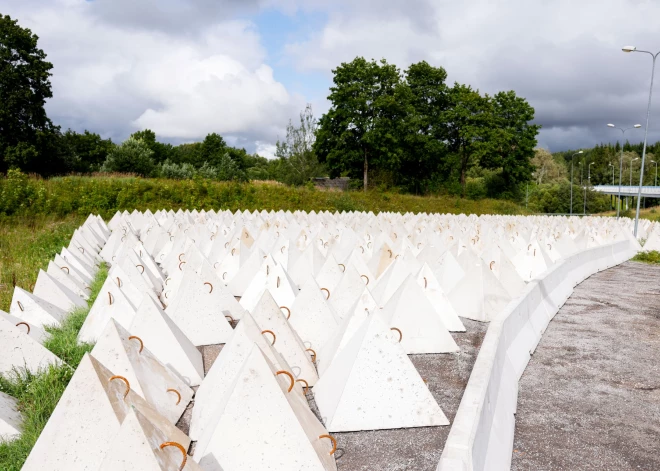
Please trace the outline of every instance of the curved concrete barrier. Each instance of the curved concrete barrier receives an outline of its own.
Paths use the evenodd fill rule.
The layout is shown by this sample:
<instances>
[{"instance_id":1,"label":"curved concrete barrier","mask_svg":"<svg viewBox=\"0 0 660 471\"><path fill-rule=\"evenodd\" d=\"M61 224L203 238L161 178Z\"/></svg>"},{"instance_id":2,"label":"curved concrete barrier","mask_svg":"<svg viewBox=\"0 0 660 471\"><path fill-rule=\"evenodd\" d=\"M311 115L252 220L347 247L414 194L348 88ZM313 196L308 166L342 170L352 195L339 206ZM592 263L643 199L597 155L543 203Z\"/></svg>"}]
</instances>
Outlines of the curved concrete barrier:
<instances>
[{"instance_id":1,"label":"curved concrete barrier","mask_svg":"<svg viewBox=\"0 0 660 471\"><path fill-rule=\"evenodd\" d=\"M619 264L634 256L637 249L629 239L579 252L559 262L540 276L529 283L521 295L515 299L490 323L443 451L437 471L469 471L510 470L514 433L519 380L550 321L573 292L575 286L593 274Z\"/></svg>"}]
</instances>

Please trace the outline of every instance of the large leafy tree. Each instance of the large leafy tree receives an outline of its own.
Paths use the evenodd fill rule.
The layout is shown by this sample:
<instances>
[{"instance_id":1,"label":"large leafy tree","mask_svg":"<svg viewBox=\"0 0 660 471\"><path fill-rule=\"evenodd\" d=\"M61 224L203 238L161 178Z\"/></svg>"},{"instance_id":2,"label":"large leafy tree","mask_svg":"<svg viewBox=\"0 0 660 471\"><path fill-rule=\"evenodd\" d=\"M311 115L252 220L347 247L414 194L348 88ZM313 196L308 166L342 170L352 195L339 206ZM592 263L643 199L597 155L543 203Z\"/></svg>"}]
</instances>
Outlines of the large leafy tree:
<instances>
[{"instance_id":1,"label":"large leafy tree","mask_svg":"<svg viewBox=\"0 0 660 471\"><path fill-rule=\"evenodd\" d=\"M130 137L120 145L116 146L109 154L100 171L109 172L132 173L146 177L150 176L155 172L156 167L152 157L154 153L143 140Z\"/></svg>"},{"instance_id":2,"label":"large leafy tree","mask_svg":"<svg viewBox=\"0 0 660 471\"><path fill-rule=\"evenodd\" d=\"M141 140L153 151L152 159L158 164L163 162L172 156L172 144L165 144L157 141L156 134L151 130L148 129L136 132L130 136L136 139Z\"/></svg>"},{"instance_id":3,"label":"large leafy tree","mask_svg":"<svg viewBox=\"0 0 660 471\"><path fill-rule=\"evenodd\" d=\"M377 62L358 57L349 63L343 63L333 71L333 81L334 85L328 98L331 103L331 108L319 121L319 127L313 149L321 163L326 163L331 176L335 177L345 172L355 179L362 175L365 192L368 186L368 176L370 168L382 169L391 168L399 153L397 126L397 120L405 113L405 109L395 96L401 85L401 75L398 69L384 60Z\"/></svg>"},{"instance_id":4,"label":"large leafy tree","mask_svg":"<svg viewBox=\"0 0 660 471\"><path fill-rule=\"evenodd\" d=\"M47 99L52 97L50 80L52 64L46 60L46 53L37 47L38 37L28 29L20 27L17 21L6 15L0 15L0 171L6 171L9 166L17 166L25 170L39 171L36 161L40 153L40 144L49 147L53 144L50 136L57 131L48 118L44 106ZM46 165L46 170L52 170L51 165Z\"/></svg>"},{"instance_id":5,"label":"large leafy tree","mask_svg":"<svg viewBox=\"0 0 660 471\"><path fill-rule=\"evenodd\" d=\"M86 131L81 134L69 129L61 135L60 142L65 159L66 170L71 172L86 173L98 171L105 161L109 153L115 147L110 139L102 139L100 135Z\"/></svg>"},{"instance_id":6,"label":"large leafy tree","mask_svg":"<svg viewBox=\"0 0 660 471\"><path fill-rule=\"evenodd\" d=\"M534 170L531 160L535 156L536 139L540 126L530 122L534 119L534 110L524 98L519 97L512 91L496 93L490 101L492 117L490 121L486 152L480 161L483 168L500 169L505 191L512 191L516 185L530 179Z\"/></svg>"},{"instance_id":7,"label":"large leafy tree","mask_svg":"<svg viewBox=\"0 0 660 471\"><path fill-rule=\"evenodd\" d=\"M310 103L300 114L300 123L297 127L290 121L287 127L286 139L282 141L277 140L275 156L279 159L278 166L282 180L287 183L297 185L302 185L314 177L321 176L325 170L319 162L313 148L318 126L317 121L314 117Z\"/></svg>"}]
</instances>

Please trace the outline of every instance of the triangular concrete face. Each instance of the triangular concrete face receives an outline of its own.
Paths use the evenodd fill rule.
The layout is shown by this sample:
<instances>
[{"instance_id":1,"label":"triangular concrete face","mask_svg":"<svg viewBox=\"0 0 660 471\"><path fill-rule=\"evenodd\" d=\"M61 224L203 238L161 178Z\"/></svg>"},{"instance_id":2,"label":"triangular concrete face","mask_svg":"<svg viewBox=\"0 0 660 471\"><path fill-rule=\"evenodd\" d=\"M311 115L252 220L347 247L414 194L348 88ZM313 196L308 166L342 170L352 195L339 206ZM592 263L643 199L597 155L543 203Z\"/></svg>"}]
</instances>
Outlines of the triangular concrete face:
<instances>
[{"instance_id":1,"label":"triangular concrete face","mask_svg":"<svg viewBox=\"0 0 660 471\"><path fill-rule=\"evenodd\" d=\"M162 415L173 423L177 422L188 404L192 400L193 392L181 379L158 360L149 350L140 337L131 339L131 334L111 318L90 354L114 373L126 377L134 391L145 399Z\"/></svg>"},{"instance_id":2,"label":"triangular concrete face","mask_svg":"<svg viewBox=\"0 0 660 471\"><path fill-rule=\"evenodd\" d=\"M348 265L344 274L341 280L335 288L331 292L331 297L328 301L340 320L345 318L348 314L350 309L355 303L363 291L365 286L369 284L357 271L352 265Z\"/></svg>"},{"instance_id":3,"label":"triangular concrete face","mask_svg":"<svg viewBox=\"0 0 660 471\"><path fill-rule=\"evenodd\" d=\"M137 310L129 331L142 339L157 358L175 372L188 386L197 386L201 384L204 377L203 360L200 352L181 330L157 304L150 297L145 297Z\"/></svg>"},{"instance_id":4,"label":"triangular concrete face","mask_svg":"<svg viewBox=\"0 0 660 471\"><path fill-rule=\"evenodd\" d=\"M61 251L61 256L64 261L69 265L70 265L86 275L92 281L96 270L95 266L87 263L82 259L74 252L69 251L68 249L63 247Z\"/></svg>"},{"instance_id":5,"label":"triangular concrete face","mask_svg":"<svg viewBox=\"0 0 660 471\"><path fill-rule=\"evenodd\" d=\"M142 301L144 297L144 292L135 287L128 276L119 265L114 265L110 270L106 279L100 291L100 293L117 290L120 290L128 300L133 308L136 309Z\"/></svg>"},{"instance_id":6,"label":"triangular concrete face","mask_svg":"<svg viewBox=\"0 0 660 471\"><path fill-rule=\"evenodd\" d=\"M445 293L450 293L458 283L465 276L465 272L450 251L446 251L435 264L430 265Z\"/></svg>"},{"instance_id":7,"label":"triangular concrete face","mask_svg":"<svg viewBox=\"0 0 660 471\"><path fill-rule=\"evenodd\" d=\"M115 319L123 328L128 328L133 321L135 314L135 309L120 289L108 278L103 287L107 287L108 291L100 291L85 320L80 330L78 337L79 342L83 342L92 343L96 342L110 319Z\"/></svg>"},{"instance_id":8,"label":"triangular concrete face","mask_svg":"<svg viewBox=\"0 0 660 471\"><path fill-rule=\"evenodd\" d=\"M136 410L129 410L100 467L98 471L131 471L135 470L146 471L172 471L181 469L190 471L202 469L195 462L174 446L168 446L161 448L162 444L170 441L169 437L156 427L142 414Z\"/></svg>"},{"instance_id":9,"label":"triangular concrete face","mask_svg":"<svg viewBox=\"0 0 660 471\"><path fill-rule=\"evenodd\" d=\"M198 440L204 433L218 408L223 402L222 398L231 392L230 388L243 363L255 345L260 348L262 352L278 370L292 371L290 367L279 353L270 344L270 337L262 334L260 328L250 314L247 312L236 328L232 337L222 350L196 393L189 434L193 440Z\"/></svg>"},{"instance_id":10,"label":"triangular concrete face","mask_svg":"<svg viewBox=\"0 0 660 471\"><path fill-rule=\"evenodd\" d=\"M0 391L0 443L12 441L20 436L23 421L20 413L18 410L18 403L16 399Z\"/></svg>"},{"instance_id":11,"label":"triangular concrete face","mask_svg":"<svg viewBox=\"0 0 660 471\"><path fill-rule=\"evenodd\" d=\"M51 364L60 364L61 360L39 343L27 335L22 324L17 326L3 318L0 318L0 374L11 372L15 368L20 369L24 368L33 373L35 373Z\"/></svg>"},{"instance_id":12,"label":"triangular concrete face","mask_svg":"<svg viewBox=\"0 0 660 471\"><path fill-rule=\"evenodd\" d=\"M344 264L339 264L333 255L328 255L324 264L319 272L316 276L316 280L320 287L324 287L332 291L339 283L344 275L345 269L346 268Z\"/></svg>"},{"instance_id":13,"label":"triangular concrete face","mask_svg":"<svg viewBox=\"0 0 660 471\"><path fill-rule=\"evenodd\" d=\"M389 299L399 288L403 282L411 273L410 271L403 261L395 260L387 269L375 285L370 290L373 296L377 301L381 307L385 305Z\"/></svg>"},{"instance_id":14,"label":"triangular concrete face","mask_svg":"<svg viewBox=\"0 0 660 471\"><path fill-rule=\"evenodd\" d=\"M422 287L424 293L427 298L447 329L451 332L465 332L466 330L463 324L437 279L428 264L424 263L417 275L416 280L419 286Z\"/></svg>"},{"instance_id":15,"label":"triangular concrete face","mask_svg":"<svg viewBox=\"0 0 660 471\"><path fill-rule=\"evenodd\" d=\"M80 471L96 469L103 460L130 409L134 408L144 415L155 426L173 441L180 443L186 450L190 444L190 439L151 407L147 402L128 388L122 379L112 379L113 373L87 353L80 363L40 436L29 455L22 469L26 471L43 471L45 462L49 471Z\"/></svg>"},{"instance_id":16,"label":"triangular concrete face","mask_svg":"<svg viewBox=\"0 0 660 471\"><path fill-rule=\"evenodd\" d=\"M317 373L311 360L311 356L306 351L306 347L303 342L287 321L285 316L271 295L269 291L266 291L252 313L253 318L262 330L269 330L275 334L275 340L273 344L274 349L281 354L290 366L295 377L306 380L310 386L314 385L318 378ZM270 338L270 334L266 334Z\"/></svg>"},{"instance_id":17,"label":"triangular concrete face","mask_svg":"<svg viewBox=\"0 0 660 471\"><path fill-rule=\"evenodd\" d=\"M34 295L46 300L66 312L70 311L77 308L87 308L87 303L82 298L65 286L42 270L40 271L33 291Z\"/></svg>"},{"instance_id":18,"label":"triangular concrete face","mask_svg":"<svg viewBox=\"0 0 660 471\"><path fill-rule=\"evenodd\" d=\"M379 315L371 315L346 347L336 358L314 388L315 400L322 416L326 418L326 426L330 432L340 432L448 425L448 421L412 363L399 344L396 334L392 335L388 327Z\"/></svg>"},{"instance_id":19,"label":"triangular concrete face","mask_svg":"<svg viewBox=\"0 0 660 471\"><path fill-rule=\"evenodd\" d=\"M214 471L219 469L232 470L309 471L327 471L337 469L333 459L329 454L331 448L327 449L328 456L322 456L312 444L284 394L297 394L297 392L283 393L274 373L258 347L254 347L234 381L230 394L226 399L213 429L204 440L200 440L194 457L205 470Z\"/></svg>"},{"instance_id":20,"label":"triangular concrete face","mask_svg":"<svg viewBox=\"0 0 660 471\"><path fill-rule=\"evenodd\" d=\"M507 292L485 262L478 262L465 276L448 295L449 299L459 316L483 322L488 322L501 312L512 298Z\"/></svg>"},{"instance_id":21,"label":"triangular concrete face","mask_svg":"<svg viewBox=\"0 0 660 471\"><path fill-rule=\"evenodd\" d=\"M242 296L262 264L265 255L263 251L257 248L256 248L247 259L240 267L237 273L229 281L226 276L223 281L228 287L233 296ZM225 275L225 272L218 275L221 276Z\"/></svg>"},{"instance_id":22,"label":"triangular concrete face","mask_svg":"<svg viewBox=\"0 0 660 471\"><path fill-rule=\"evenodd\" d=\"M226 316L232 316L235 320L243 315L244 310L230 293L222 286L209 286L195 274L191 272L184 277L174 298L168 306L165 312L177 325L195 346L225 343L229 340L233 331Z\"/></svg>"},{"instance_id":23,"label":"triangular concrete face","mask_svg":"<svg viewBox=\"0 0 660 471\"><path fill-rule=\"evenodd\" d=\"M74 276L75 273L74 268L70 268L65 265L63 269L56 265L53 261L49 261L46 273L61 284L73 292L76 296L85 300L89 298L88 294L89 290L86 284L81 281Z\"/></svg>"},{"instance_id":24,"label":"triangular concrete face","mask_svg":"<svg viewBox=\"0 0 660 471\"><path fill-rule=\"evenodd\" d=\"M401 345L407 354L453 353L460 350L439 316L424 294L423 290L410 275L392 296L379 313L391 328L398 329Z\"/></svg>"},{"instance_id":25,"label":"triangular concrete face","mask_svg":"<svg viewBox=\"0 0 660 471\"><path fill-rule=\"evenodd\" d=\"M528 247L520 251L511 261L519 274L524 281L529 281L547 270L547 265L543 255L536 241L534 241L527 246Z\"/></svg>"},{"instance_id":26,"label":"triangular concrete face","mask_svg":"<svg viewBox=\"0 0 660 471\"><path fill-rule=\"evenodd\" d=\"M240 301L241 306L246 310L251 312L259 301L265 291L269 291L280 307L284 306L288 308L292 305L299 290L281 265L276 263L272 256L267 255L260 268L256 273L253 279L246 289L243 296Z\"/></svg>"},{"instance_id":27,"label":"triangular concrete face","mask_svg":"<svg viewBox=\"0 0 660 471\"><path fill-rule=\"evenodd\" d=\"M339 320L335 313L326 300L326 296L332 296L331 291L322 291L311 276L305 283L296 299L291 307L291 313L289 321L301 339L313 349L317 350L321 348L331 336L333 332L339 325Z\"/></svg>"},{"instance_id":28,"label":"triangular concrete face","mask_svg":"<svg viewBox=\"0 0 660 471\"><path fill-rule=\"evenodd\" d=\"M36 326L41 327L49 325L54 326L59 326L61 320L65 317L66 312L42 299L16 286L14 291L10 308L10 314Z\"/></svg>"},{"instance_id":29,"label":"triangular concrete face","mask_svg":"<svg viewBox=\"0 0 660 471\"><path fill-rule=\"evenodd\" d=\"M57 268L64 272L69 271L69 275L75 279L85 287L88 287L93 281L92 275L85 270L81 269L81 264L77 263L71 263L66 260L60 255L56 254L53 261ZM90 292L87 290L87 294Z\"/></svg>"},{"instance_id":30,"label":"triangular concrete face","mask_svg":"<svg viewBox=\"0 0 660 471\"><path fill-rule=\"evenodd\" d=\"M24 320L17 317L11 315L1 310L0 311L0 318L4 319L17 327L22 330L34 340L43 345L46 340L50 338L50 334L45 331L39 327L29 323Z\"/></svg>"}]
</instances>

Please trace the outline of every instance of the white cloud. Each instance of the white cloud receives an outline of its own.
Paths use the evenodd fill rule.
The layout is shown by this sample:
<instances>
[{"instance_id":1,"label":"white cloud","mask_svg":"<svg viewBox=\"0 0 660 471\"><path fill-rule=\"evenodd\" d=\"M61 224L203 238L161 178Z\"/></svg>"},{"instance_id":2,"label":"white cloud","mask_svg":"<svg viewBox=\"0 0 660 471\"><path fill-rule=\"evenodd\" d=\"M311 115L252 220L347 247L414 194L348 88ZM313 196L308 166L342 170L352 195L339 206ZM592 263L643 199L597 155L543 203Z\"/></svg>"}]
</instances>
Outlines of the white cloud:
<instances>
[{"instance_id":1,"label":"white cloud","mask_svg":"<svg viewBox=\"0 0 660 471\"><path fill-rule=\"evenodd\" d=\"M256 153L261 156L271 160L275 158L276 145L267 142L257 141L256 144Z\"/></svg>"}]
</instances>

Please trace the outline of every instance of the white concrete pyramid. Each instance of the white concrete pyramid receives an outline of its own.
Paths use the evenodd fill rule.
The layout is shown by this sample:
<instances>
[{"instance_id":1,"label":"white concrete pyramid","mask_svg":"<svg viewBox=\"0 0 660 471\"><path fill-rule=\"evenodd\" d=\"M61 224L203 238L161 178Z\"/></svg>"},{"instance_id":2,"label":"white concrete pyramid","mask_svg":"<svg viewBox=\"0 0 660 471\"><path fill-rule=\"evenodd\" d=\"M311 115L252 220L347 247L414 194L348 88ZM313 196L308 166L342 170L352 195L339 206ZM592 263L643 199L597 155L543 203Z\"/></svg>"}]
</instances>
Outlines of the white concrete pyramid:
<instances>
[{"instance_id":1,"label":"white concrete pyramid","mask_svg":"<svg viewBox=\"0 0 660 471\"><path fill-rule=\"evenodd\" d=\"M162 415L172 422L176 423L193 397L193 392L188 385L153 355L140 337L134 336L115 321L111 318L90 354L114 373L125 377L131 385L133 391L140 395Z\"/></svg>"},{"instance_id":2,"label":"white concrete pyramid","mask_svg":"<svg viewBox=\"0 0 660 471\"><path fill-rule=\"evenodd\" d=\"M398 336L392 332L379 315L371 315L340 354L335 359L314 388L314 397L322 416L326 418L326 427L331 432L340 432L448 425L448 421L412 363L398 342Z\"/></svg>"},{"instance_id":3,"label":"white concrete pyramid","mask_svg":"<svg viewBox=\"0 0 660 471\"><path fill-rule=\"evenodd\" d=\"M334 291L334 289L339 283L344 275L345 270L346 268L344 264L339 264L331 253L326 259L320 271L316 276L316 280L320 287Z\"/></svg>"},{"instance_id":4,"label":"white concrete pyramid","mask_svg":"<svg viewBox=\"0 0 660 471\"><path fill-rule=\"evenodd\" d=\"M59 326L66 313L65 311L30 293L17 286L14 289L12 300L10 307L10 314L38 327L41 327L49 325L54 326Z\"/></svg>"},{"instance_id":5,"label":"white concrete pyramid","mask_svg":"<svg viewBox=\"0 0 660 471\"><path fill-rule=\"evenodd\" d=\"M18 402L12 397L0 391L0 444L3 442L8 442L20 436L23 420L18 408Z\"/></svg>"},{"instance_id":6,"label":"white concrete pyramid","mask_svg":"<svg viewBox=\"0 0 660 471\"><path fill-rule=\"evenodd\" d=\"M298 394L294 391L283 393L276 376L259 348L255 346L233 382L230 395L226 398L213 431L204 441L198 442L194 457L205 470L214 471L221 469L225 471L259 471L267 469L271 471L324 471L337 469L330 452L329 439L318 438L312 444L284 394Z\"/></svg>"},{"instance_id":7,"label":"white concrete pyramid","mask_svg":"<svg viewBox=\"0 0 660 471\"><path fill-rule=\"evenodd\" d=\"M14 369L20 370L24 368L33 373L46 368L51 364L60 364L61 360L39 343L26 334L25 330L23 325L17 326L3 318L0 318L0 374L10 373Z\"/></svg>"},{"instance_id":8,"label":"white concrete pyramid","mask_svg":"<svg viewBox=\"0 0 660 471\"><path fill-rule=\"evenodd\" d=\"M298 335L288 322L285 315L274 300L269 291L265 291L261 299L252 312L253 318L262 330L269 330L275 334L273 345L274 349L281 354L290 366L296 379L300 378L306 380L310 386L314 385L318 379L318 375L305 345ZM270 339L272 335L268 332L268 338Z\"/></svg>"},{"instance_id":9,"label":"white concrete pyramid","mask_svg":"<svg viewBox=\"0 0 660 471\"><path fill-rule=\"evenodd\" d=\"M34 295L39 297L58 307L64 311L68 312L77 308L86 308L87 304L85 300L48 274L40 269L33 292Z\"/></svg>"},{"instance_id":10,"label":"white concrete pyramid","mask_svg":"<svg viewBox=\"0 0 660 471\"><path fill-rule=\"evenodd\" d=\"M303 285L301 290L290 309L291 313L289 322L306 345L310 345L314 349L320 349L331 336L334 330L338 328L339 324L339 319L331 307L326 300L326 296L333 296L329 290L322 292L318 285L312 277L309 277Z\"/></svg>"},{"instance_id":11,"label":"white concrete pyramid","mask_svg":"<svg viewBox=\"0 0 660 471\"><path fill-rule=\"evenodd\" d=\"M293 281L292 281L283 267L275 262L271 255L267 255L258 271L255 274L253 279L246 289L240 301L241 306L246 310L251 312L255 307L261 298L264 292L268 290L279 306L285 306L290 309L299 290Z\"/></svg>"},{"instance_id":12,"label":"white concrete pyramid","mask_svg":"<svg viewBox=\"0 0 660 471\"><path fill-rule=\"evenodd\" d=\"M201 384L204 377L203 361L201 353L162 309L162 308L149 297L145 297L139 306L128 331L141 338L157 358L175 372L188 386L197 386Z\"/></svg>"},{"instance_id":13,"label":"white concrete pyramid","mask_svg":"<svg viewBox=\"0 0 660 471\"><path fill-rule=\"evenodd\" d=\"M20 329L21 329L34 340L43 345L46 340L50 338L50 334L41 328L26 321L17 317L11 315L1 310L0 311L0 317L6 320Z\"/></svg>"},{"instance_id":14,"label":"white concrete pyramid","mask_svg":"<svg viewBox=\"0 0 660 471\"><path fill-rule=\"evenodd\" d=\"M347 265L344 273L340 281L334 289L330 290L331 294L329 301L330 305L336 313L338 318L342 321L348 314L350 309L363 292L364 288L368 283L352 265Z\"/></svg>"},{"instance_id":15,"label":"white concrete pyramid","mask_svg":"<svg viewBox=\"0 0 660 471\"><path fill-rule=\"evenodd\" d=\"M416 276L416 280L433 308L441 319L446 328L451 332L465 332L466 330L463 324L444 291L442 289L435 275L426 262Z\"/></svg>"},{"instance_id":16,"label":"white concrete pyramid","mask_svg":"<svg viewBox=\"0 0 660 471\"><path fill-rule=\"evenodd\" d=\"M93 343L97 341L110 319L115 319L123 328L128 328L133 321L135 314L135 308L126 297L121 289L109 279L103 284L104 290L100 291L89 312L79 332L78 338L79 342Z\"/></svg>"},{"instance_id":17,"label":"white concrete pyramid","mask_svg":"<svg viewBox=\"0 0 660 471\"><path fill-rule=\"evenodd\" d=\"M89 287L75 276L75 268L71 268L65 265L63 269L58 266L52 261L49 261L46 273L61 284L73 292L76 296L86 300L89 298Z\"/></svg>"},{"instance_id":18,"label":"white concrete pyramid","mask_svg":"<svg viewBox=\"0 0 660 471\"><path fill-rule=\"evenodd\" d=\"M150 422L172 440L181 444L186 450L190 444L190 439L156 411L142 398L130 389L121 378L112 379L114 374L87 353L79 365L23 466L22 471L43 471L46 463L48 471L72 471L96 469L102 462L130 409L134 408L144 415Z\"/></svg>"}]
</instances>

